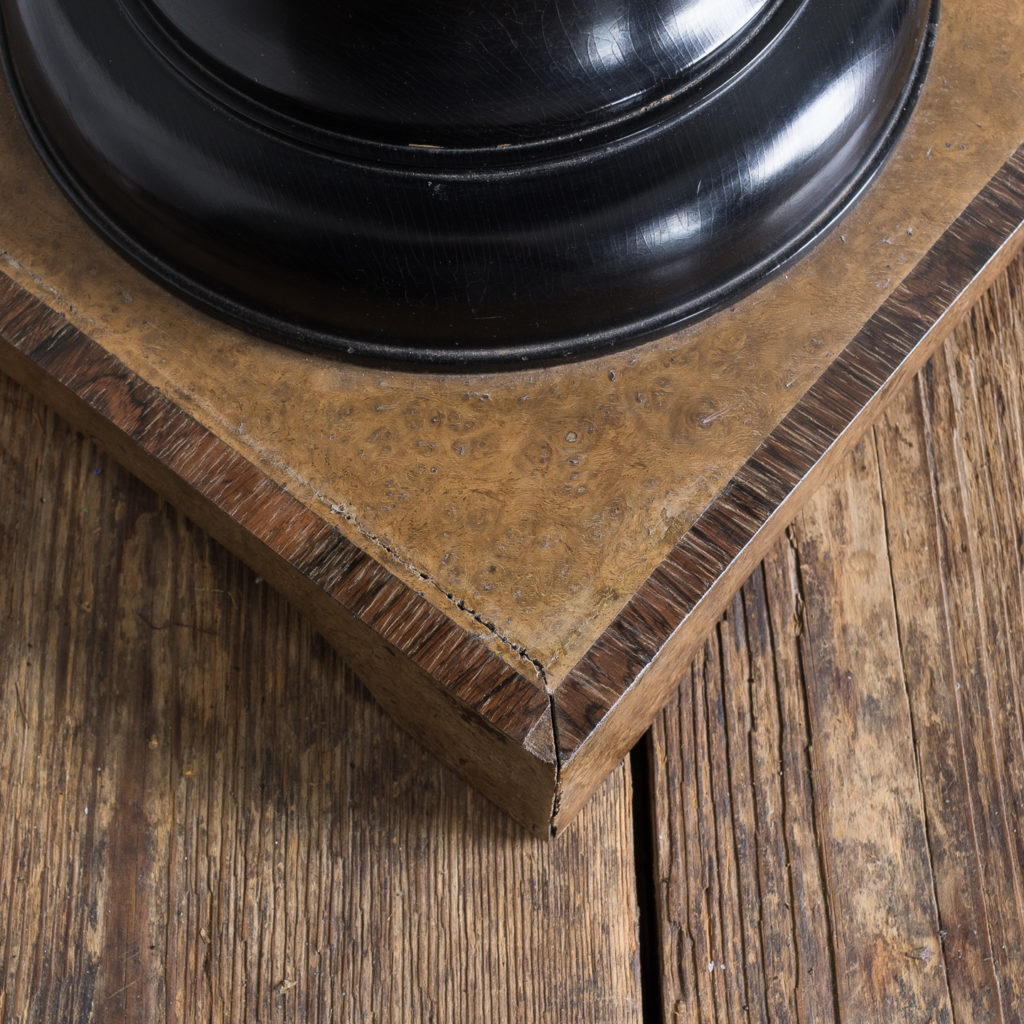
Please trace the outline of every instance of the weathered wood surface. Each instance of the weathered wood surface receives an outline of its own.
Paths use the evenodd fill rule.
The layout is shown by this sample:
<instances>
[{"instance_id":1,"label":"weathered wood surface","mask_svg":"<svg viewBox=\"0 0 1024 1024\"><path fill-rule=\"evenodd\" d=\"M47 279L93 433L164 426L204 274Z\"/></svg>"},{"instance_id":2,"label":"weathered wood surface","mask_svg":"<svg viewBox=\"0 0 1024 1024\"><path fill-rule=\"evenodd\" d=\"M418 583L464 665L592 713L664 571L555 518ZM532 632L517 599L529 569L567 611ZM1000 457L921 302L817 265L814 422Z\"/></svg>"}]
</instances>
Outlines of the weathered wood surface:
<instances>
[{"instance_id":1,"label":"weathered wood surface","mask_svg":"<svg viewBox=\"0 0 1024 1024\"><path fill-rule=\"evenodd\" d=\"M536 840L405 737L357 683L344 663L273 590L8 378L0 376L0 1017L3 1024L97 1021L567 1021L629 1022L640 1018L629 766L615 773L563 842Z\"/></svg>"},{"instance_id":2,"label":"weathered wood surface","mask_svg":"<svg viewBox=\"0 0 1024 1024\"><path fill-rule=\"evenodd\" d=\"M1024 836L1020 830L1024 781L1024 260L1019 260L812 500L733 602L649 738L663 1011L667 1021L840 1021L1009 1022L1024 1019Z\"/></svg>"}]
</instances>

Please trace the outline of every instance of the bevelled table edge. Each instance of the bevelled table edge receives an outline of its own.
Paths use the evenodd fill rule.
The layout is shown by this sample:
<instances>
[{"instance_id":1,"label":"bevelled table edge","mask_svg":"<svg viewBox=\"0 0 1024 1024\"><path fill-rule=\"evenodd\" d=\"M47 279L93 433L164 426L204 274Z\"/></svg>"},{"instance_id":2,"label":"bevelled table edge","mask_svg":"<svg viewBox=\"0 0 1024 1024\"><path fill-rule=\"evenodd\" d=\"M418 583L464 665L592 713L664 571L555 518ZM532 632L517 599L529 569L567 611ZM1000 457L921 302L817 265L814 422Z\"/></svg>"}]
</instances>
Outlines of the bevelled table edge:
<instances>
[{"instance_id":1,"label":"bevelled table edge","mask_svg":"<svg viewBox=\"0 0 1024 1024\"><path fill-rule=\"evenodd\" d=\"M672 690L675 680L732 594L814 484L856 439L891 391L923 364L940 340L1024 242L1024 145L1015 152L713 501L552 694L544 691L324 520L51 308L0 271L0 368L61 411L77 427L97 437L122 463L280 589L351 662L372 693L403 728L536 834L561 831L648 726Z\"/></svg>"},{"instance_id":2,"label":"bevelled table edge","mask_svg":"<svg viewBox=\"0 0 1024 1024\"><path fill-rule=\"evenodd\" d=\"M552 694L561 781L551 829L557 834L573 819L585 801L646 730L718 617L767 549L837 460L852 448L898 386L921 368L944 338L1024 245L1024 146L1023 142L836 358L697 519Z\"/></svg>"},{"instance_id":3,"label":"bevelled table edge","mask_svg":"<svg viewBox=\"0 0 1024 1024\"><path fill-rule=\"evenodd\" d=\"M279 589L351 663L376 699L401 726L531 831L548 835L558 774L549 695L352 542L79 329L0 271L0 369L55 408L77 428L97 439L116 459Z\"/></svg>"}]
</instances>

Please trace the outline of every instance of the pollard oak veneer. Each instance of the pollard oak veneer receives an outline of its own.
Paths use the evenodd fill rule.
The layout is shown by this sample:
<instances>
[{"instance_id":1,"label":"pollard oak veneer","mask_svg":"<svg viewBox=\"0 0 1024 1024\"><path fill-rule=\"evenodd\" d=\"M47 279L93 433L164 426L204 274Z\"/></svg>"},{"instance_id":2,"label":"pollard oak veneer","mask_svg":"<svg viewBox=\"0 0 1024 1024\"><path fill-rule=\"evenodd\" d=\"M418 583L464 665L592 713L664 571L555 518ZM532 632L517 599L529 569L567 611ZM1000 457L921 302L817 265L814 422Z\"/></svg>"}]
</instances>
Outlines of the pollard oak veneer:
<instances>
[{"instance_id":1,"label":"pollard oak veneer","mask_svg":"<svg viewBox=\"0 0 1024 1024\"><path fill-rule=\"evenodd\" d=\"M36 391L282 589L347 656L373 693L404 727L530 828L560 830L650 722L719 610L808 488L871 418L893 386L915 370L1021 242L1024 206L1024 12L1018 3L945 3L931 71L906 132L872 190L817 249L782 277L699 325L631 350L567 366L501 373L432 375L385 371L288 350L254 339L196 313L129 268L91 234L48 180L6 100L0 115L0 182L7 201L0 210L0 367Z\"/></svg>"}]
</instances>

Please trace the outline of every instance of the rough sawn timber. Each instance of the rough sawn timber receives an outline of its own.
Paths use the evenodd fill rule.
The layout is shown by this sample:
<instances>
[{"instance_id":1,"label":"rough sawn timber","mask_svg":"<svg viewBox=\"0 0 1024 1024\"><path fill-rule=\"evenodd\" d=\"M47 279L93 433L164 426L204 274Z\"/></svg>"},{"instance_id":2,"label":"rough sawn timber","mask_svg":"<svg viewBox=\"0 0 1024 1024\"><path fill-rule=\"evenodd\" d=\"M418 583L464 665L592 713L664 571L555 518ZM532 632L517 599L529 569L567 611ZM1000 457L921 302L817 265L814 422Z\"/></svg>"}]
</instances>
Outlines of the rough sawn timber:
<instances>
[{"instance_id":1,"label":"rough sawn timber","mask_svg":"<svg viewBox=\"0 0 1024 1024\"><path fill-rule=\"evenodd\" d=\"M1024 260L1019 259L824 484L740 591L633 761L613 774L558 844L535 840L401 735L307 622L262 581L22 389L0 377L0 559L0 710L0 1020L261 1021L410 1020L752 1022L924 1020L942 1024L1012 1024L1024 1013L1022 801L1024 580Z\"/></svg>"},{"instance_id":2,"label":"rough sawn timber","mask_svg":"<svg viewBox=\"0 0 1024 1024\"><path fill-rule=\"evenodd\" d=\"M411 745L333 650L273 588L8 377L0 375L0 797L0 1020L5 1024L231 1022L516 1021L640 1024L630 770L617 770L561 843L533 837L425 751Z\"/></svg>"},{"instance_id":3,"label":"rough sawn timber","mask_svg":"<svg viewBox=\"0 0 1024 1024\"><path fill-rule=\"evenodd\" d=\"M665 1021L933 1021L937 1024L1008 1024L1024 1015L1024 908L1022 904L1024 781L1024 655L1024 259L1019 257L848 457L841 461L728 607L645 744L651 775L651 829L662 1005Z\"/></svg>"}]
</instances>

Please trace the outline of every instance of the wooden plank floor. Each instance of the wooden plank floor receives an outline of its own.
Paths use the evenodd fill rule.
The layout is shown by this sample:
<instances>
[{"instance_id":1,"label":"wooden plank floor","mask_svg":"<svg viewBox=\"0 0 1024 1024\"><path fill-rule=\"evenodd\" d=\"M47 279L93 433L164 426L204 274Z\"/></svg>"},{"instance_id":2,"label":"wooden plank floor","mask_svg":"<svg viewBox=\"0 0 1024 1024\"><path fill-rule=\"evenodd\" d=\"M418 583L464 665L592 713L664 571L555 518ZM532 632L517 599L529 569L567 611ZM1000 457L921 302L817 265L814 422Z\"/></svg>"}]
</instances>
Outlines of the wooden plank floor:
<instances>
[{"instance_id":1,"label":"wooden plank floor","mask_svg":"<svg viewBox=\"0 0 1024 1024\"><path fill-rule=\"evenodd\" d=\"M733 602L652 733L557 842L530 839L436 761L410 749L336 656L266 585L16 386L0 378L0 1021L746 1021L1012 1022L1024 1018L1024 707L1024 263L1021 259L825 485Z\"/></svg>"},{"instance_id":2,"label":"wooden plank floor","mask_svg":"<svg viewBox=\"0 0 1024 1024\"><path fill-rule=\"evenodd\" d=\"M738 595L647 740L643 758L650 769L660 1002L668 1021L1019 1021L1024 1019L1024 840L1020 832L1024 788L1024 262L1017 262L807 506Z\"/></svg>"},{"instance_id":3,"label":"wooden plank floor","mask_svg":"<svg viewBox=\"0 0 1024 1024\"><path fill-rule=\"evenodd\" d=\"M630 779L627 768L616 772L563 843L535 840L429 755L411 747L322 640L258 578L22 391L3 378L0 413L0 1018L3 1024L70 1021L565 1021L636 1021L640 1014Z\"/></svg>"}]
</instances>

